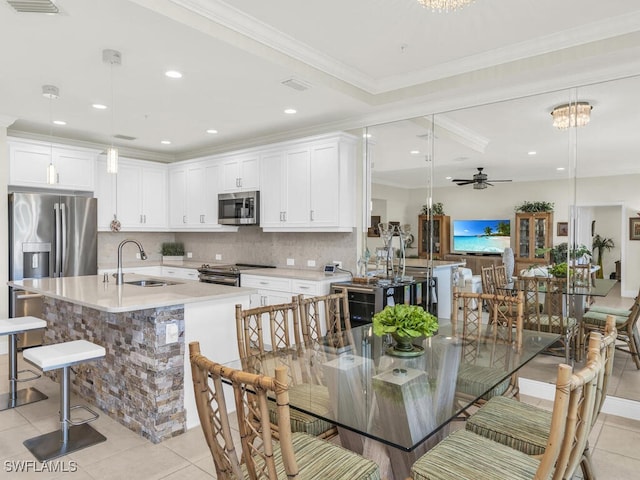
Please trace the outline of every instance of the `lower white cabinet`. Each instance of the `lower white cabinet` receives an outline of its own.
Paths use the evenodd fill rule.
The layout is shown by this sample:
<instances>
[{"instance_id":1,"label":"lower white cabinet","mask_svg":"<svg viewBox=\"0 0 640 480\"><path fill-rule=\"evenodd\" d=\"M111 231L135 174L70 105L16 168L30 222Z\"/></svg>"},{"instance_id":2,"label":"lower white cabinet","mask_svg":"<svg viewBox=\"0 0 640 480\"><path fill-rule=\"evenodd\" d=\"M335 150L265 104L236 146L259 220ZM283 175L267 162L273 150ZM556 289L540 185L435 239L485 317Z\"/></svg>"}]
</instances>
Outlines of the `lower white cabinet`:
<instances>
[{"instance_id":1,"label":"lower white cabinet","mask_svg":"<svg viewBox=\"0 0 640 480\"><path fill-rule=\"evenodd\" d=\"M161 276L164 277L191 280L199 280L199 274L198 270L193 268L180 267L164 266L164 264L161 268Z\"/></svg>"}]
</instances>

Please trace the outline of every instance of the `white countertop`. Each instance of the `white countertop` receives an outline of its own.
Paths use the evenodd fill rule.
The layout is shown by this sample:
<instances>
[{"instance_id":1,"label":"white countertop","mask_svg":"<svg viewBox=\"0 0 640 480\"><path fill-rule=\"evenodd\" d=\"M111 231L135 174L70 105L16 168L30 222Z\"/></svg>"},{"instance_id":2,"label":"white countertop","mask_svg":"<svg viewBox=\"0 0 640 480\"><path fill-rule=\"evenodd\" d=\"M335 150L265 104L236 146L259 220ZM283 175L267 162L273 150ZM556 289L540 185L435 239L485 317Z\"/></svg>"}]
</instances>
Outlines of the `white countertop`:
<instances>
[{"instance_id":1,"label":"white countertop","mask_svg":"<svg viewBox=\"0 0 640 480\"><path fill-rule=\"evenodd\" d=\"M207 301L219 300L251 294L257 291L252 288L233 287L172 278L162 278L167 281L176 284L156 287L144 287L126 284L116 285L115 278L109 276L109 283L103 283L103 275L89 276L33 279L29 279L7 282L10 285L47 296L107 312L121 312ZM125 274L125 281L129 281L150 278L157 279L161 277L131 274Z\"/></svg>"},{"instance_id":2,"label":"white countertop","mask_svg":"<svg viewBox=\"0 0 640 480\"><path fill-rule=\"evenodd\" d=\"M450 268L459 266L463 266L466 262L445 261L437 260L432 261L434 269L445 268ZM406 266L409 267L428 268L430 263L429 259L424 259L406 258Z\"/></svg>"},{"instance_id":3,"label":"white countertop","mask_svg":"<svg viewBox=\"0 0 640 480\"><path fill-rule=\"evenodd\" d=\"M265 268L263 269L253 269L241 272L244 275L256 275L274 277L283 277L301 280L318 281L328 280L326 281L337 282L348 281L351 277L350 273L338 272L327 276L323 271L313 270L294 269L282 268Z\"/></svg>"}]
</instances>

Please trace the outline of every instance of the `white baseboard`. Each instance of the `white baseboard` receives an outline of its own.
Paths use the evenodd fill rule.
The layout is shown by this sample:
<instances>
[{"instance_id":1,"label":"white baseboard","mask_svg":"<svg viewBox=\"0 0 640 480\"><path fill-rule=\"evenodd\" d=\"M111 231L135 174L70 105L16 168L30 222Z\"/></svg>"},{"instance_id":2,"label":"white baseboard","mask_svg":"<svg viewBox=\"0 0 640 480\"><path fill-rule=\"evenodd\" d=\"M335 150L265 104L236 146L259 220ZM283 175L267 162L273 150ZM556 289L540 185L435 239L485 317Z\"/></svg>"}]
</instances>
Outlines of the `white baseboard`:
<instances>
[{"instance_id":1,"label":"white baseboard","mask_svg":"<svg viewBox=\"0 0 640 480\"><path fill-rule=\"evenodd\" d=\"M611 396L607 396L601 412L605 413L636 420L640 420L640 402L618 397ZM541 399L553 401L555 393L555 385L530 379L520 378L519 381L520 393Z\"/></svg>"}]
</instances>

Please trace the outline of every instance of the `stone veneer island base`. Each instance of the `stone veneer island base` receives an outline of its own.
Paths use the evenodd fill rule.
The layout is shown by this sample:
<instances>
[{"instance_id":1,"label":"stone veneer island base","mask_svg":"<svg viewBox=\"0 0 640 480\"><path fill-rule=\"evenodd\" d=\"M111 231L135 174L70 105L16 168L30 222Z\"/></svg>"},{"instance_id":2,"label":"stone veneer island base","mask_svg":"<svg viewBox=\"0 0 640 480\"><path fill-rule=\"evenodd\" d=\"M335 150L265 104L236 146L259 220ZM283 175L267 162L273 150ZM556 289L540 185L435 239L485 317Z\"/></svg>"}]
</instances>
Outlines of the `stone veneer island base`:
<instances>
[{"instance_id":1,"label":"stone veneer island base","mask_svg":"<svg viewBox=\"0 0 640 480\"><path fill-rule=\"evenodd\" d=\"M100 285L94 276L50 279L24 280L11 283L44 295L44 317L48 325L45 334L45 344L84 339L106 347L105 359L75 366L71 384L74 392L128 428L156 443L180 434L199 424L192 385L187 343L193 340L200 340L203 353L219 362L228 362L238 357L234 315L236 302L248 307L252 289L186 282L186 289L178 285L152 289L128 285ZM117 299L113 305L103 298L107 290L113 290ZM167 334L168 328L171 334L177 329L178 338L175 342ZM180 303L181 290L192 292ZM129 295L138 297L128 303L125 297ZM52 371L51 376L56 379L57 373Z\"/></svg>"}]
</instances>

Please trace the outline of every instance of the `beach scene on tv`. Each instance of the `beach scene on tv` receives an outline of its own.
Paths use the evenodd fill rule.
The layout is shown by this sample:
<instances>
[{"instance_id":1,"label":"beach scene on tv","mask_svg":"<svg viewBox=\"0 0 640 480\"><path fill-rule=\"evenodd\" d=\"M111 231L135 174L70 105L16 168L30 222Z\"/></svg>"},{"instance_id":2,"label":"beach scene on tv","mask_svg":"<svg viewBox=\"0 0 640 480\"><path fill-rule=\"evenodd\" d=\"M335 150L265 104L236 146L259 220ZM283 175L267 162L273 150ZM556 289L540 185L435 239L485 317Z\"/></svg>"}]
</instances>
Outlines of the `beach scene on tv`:
<instances>
[{"instance_id":1,"label":"beach scene on tv","mask_svg":"<svg viewBox=\"0 0 640 480\"><path fill-rule=\"evenodd\" d=\"M504 252L505 248L510 247L510 220L501 219L503 220L453 220L453 240L452 251L461 253L474 253L497 254Z\"/></svg>"}]
</instances>

